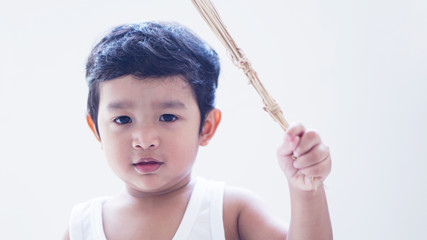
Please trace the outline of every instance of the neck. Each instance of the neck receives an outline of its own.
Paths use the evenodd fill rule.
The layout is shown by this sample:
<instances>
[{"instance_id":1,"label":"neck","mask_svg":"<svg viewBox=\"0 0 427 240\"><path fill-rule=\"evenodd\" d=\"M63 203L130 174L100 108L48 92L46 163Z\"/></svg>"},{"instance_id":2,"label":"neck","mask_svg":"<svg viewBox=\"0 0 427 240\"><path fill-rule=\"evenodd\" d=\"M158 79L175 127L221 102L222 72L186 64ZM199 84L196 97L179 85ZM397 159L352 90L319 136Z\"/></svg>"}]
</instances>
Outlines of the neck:
<instances>
[{"instance_id":1,"label":"neck","mask_svg":"<svg viewBox=\"0 0 427 240\"><path fill-rule=\"evenodd\" d=\"M156 202L164 200L171 199L177 196L183 195L191 194L192 190L194 186L194 180L189 176L180 180L175 184L160 191L150 192L144 192L126 185L126 193L124 194L128 199L132 201L142 202L152 201Z\"/></svg>"}]
</instances>

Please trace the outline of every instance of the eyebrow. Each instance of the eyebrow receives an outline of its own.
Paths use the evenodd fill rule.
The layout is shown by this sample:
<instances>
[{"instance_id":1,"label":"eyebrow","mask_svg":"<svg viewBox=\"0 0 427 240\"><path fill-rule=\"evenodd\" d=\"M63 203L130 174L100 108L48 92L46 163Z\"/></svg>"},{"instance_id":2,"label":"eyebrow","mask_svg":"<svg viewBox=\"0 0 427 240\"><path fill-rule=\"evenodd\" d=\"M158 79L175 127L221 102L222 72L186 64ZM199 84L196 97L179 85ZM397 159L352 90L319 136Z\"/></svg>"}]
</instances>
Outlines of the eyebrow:
<instances>
[{"instance_id":1,"label":"eyebrow","mask_svg":"<svg viewBox=\"0 0 427 240\"><path fill-rule=\"evenodd\" d=\"M107 105L107 109L112 110L117 109L121 109L130 108L134 105L132 103L128 102L112 102Z\"/></svg>"},{"instance_id":2,"label":"eyebrow","mask_svg":"<svg viewBox=\"0 0 427 240\"><path fill-rule=\"evenodd\" d=\"M180 101L178 100L171 100L167 101L162 101L153 103L153 107L155 108L162 109L186 109L186 105Z\"/></svg>"},{"instance_id":3,"label":"eyebrow","mask_svg":"<svg viewBox=\"0 0 427 240\"><path fill-rule=\"evenodd\" d=\"M162 101L152 103L153 108L160 109L186 109L186 105L180 101L178 100L170 100L166 101ZM134 107L134 105L132 102L122 101L124 102L121 101L117 102L112 102L107 105L107 109L112 110L121 109L125 109Z\"/></svg>"}]
</instances>

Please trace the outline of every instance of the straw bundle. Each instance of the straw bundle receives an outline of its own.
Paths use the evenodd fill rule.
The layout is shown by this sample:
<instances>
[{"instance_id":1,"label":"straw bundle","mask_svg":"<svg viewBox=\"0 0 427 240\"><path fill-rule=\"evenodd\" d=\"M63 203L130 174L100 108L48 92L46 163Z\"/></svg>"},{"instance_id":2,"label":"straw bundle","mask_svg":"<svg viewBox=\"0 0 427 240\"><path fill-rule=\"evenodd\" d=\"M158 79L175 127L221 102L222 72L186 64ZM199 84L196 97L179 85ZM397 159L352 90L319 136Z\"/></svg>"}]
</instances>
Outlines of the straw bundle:
<instances>
[{"instance_id":1,"label":"straw bundle","mask_svg":"<svg viewBox=\"0 0 427 240\"><path fill-rule=\"evenodd\" d=\"M241 49L236 44L228 32L218 13L210 0L191 0L197 9L215 34L226 48L228 53L230 56L232 61L238 68L242 69L249 80L249 82L256 90L261 97L264 104L264 110L268 112L273 119L277 122L285 132L289 125L286 121L280 108L276 102L269 94L260 81L255 70L253 68Z\"/></svg>"}]
</instances>

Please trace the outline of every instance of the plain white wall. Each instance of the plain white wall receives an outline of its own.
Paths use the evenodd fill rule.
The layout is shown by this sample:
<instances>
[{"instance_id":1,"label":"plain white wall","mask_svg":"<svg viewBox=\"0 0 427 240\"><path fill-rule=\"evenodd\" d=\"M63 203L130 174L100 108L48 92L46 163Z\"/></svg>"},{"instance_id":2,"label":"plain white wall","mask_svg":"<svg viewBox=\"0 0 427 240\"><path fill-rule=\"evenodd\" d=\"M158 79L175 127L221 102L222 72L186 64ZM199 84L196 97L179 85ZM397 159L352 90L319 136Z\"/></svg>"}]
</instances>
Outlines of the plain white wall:
<instances>
[{"instance_id":1,"label":"plain white wall","mask_svg":"<svg viewBox=\"0 0 427 240\"><path fill-rule=\"evenodd\" d=\"M427 2L423 0L377 0L275 1L215 0L216 6L238 45L244 50L266 87L281 106L288 121L302 121L307 127L317 129L332 151L333 170L326 183L335 239L425 239L425 220L427 216L427 107ZM275 152L283 135L282 131L262 109L261 101L240 71L231 64L223 48L189 1L162 0L86 1L25 0L3 3L0 7L0 209L0 239L58 239L66 228L71 206L96 196L116 194L123 186L104 162L102 151L85 124L86 87L84 73L85 60L93 44L110 28L123 23L150 20L173 20L188 26L217 50L223 61L216 104L223 110L223 120L214 139L208 147L202 148L194 170L195 174L247 188L259 194L284 220L289 220L289 203L286 181L276 164Z\"/></svg>"}]
</instances>

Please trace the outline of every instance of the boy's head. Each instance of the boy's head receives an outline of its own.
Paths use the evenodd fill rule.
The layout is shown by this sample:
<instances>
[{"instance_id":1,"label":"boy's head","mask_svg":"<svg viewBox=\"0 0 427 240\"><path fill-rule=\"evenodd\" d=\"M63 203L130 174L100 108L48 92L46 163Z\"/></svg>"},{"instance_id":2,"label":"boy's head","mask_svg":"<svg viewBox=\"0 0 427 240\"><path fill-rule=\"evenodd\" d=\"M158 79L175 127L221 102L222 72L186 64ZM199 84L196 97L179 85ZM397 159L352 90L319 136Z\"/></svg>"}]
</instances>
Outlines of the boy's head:
<instances>
[{"instance_id":1,"label":"boy's head","mask_svg":"<svg viewBox=\"0 0 427 240\"><path fill-rule=\"evenodd\" d=\"M214 107L215 91L217 87L220 68L218 56L214 50L183 26L173 23L147 22L139 24L129 24L116 27L99 42L95 46L89 56L86 68L86 77L89 88L88 103L88 113L93 121L96 131L98 131L99 85L102 82L128 75L134 76L138 78L155 78L173 76L182 76L189 84L195 96L200 112L201 121L199 131L201 131L206 116Z\"/></svg>"}]
</instances>

